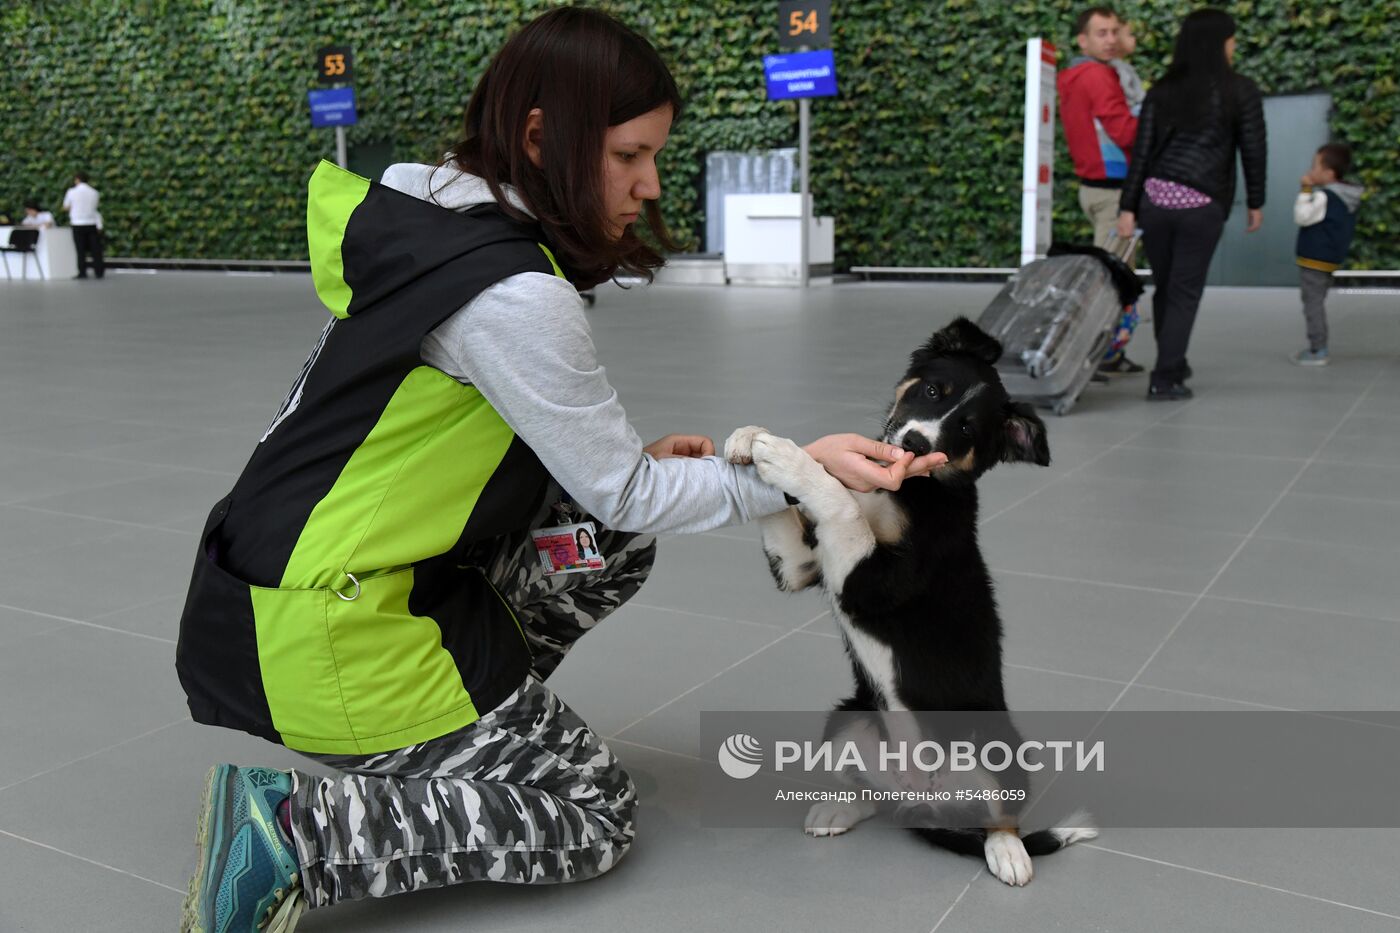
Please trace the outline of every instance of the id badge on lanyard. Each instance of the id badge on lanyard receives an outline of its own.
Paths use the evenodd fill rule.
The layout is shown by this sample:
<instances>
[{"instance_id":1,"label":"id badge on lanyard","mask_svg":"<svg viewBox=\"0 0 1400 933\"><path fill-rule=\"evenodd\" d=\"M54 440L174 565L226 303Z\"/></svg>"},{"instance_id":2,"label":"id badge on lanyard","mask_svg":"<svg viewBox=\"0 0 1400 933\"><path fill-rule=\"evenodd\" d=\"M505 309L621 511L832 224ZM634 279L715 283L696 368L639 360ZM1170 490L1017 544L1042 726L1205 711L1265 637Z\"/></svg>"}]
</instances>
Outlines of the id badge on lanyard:
<instances>
[{"instance_id":1,"label":"id badge on lanyard","mask_svg":"<svg viewBox=\"0 0 1400 933\"><path fill-rule=\"evenodd\" d=\"M534 544L543 570L546 575L592 572L604 569L607 564L598 547L596 529L591 521L539 529L531 532Z\"/></svg>"}]
</instances>

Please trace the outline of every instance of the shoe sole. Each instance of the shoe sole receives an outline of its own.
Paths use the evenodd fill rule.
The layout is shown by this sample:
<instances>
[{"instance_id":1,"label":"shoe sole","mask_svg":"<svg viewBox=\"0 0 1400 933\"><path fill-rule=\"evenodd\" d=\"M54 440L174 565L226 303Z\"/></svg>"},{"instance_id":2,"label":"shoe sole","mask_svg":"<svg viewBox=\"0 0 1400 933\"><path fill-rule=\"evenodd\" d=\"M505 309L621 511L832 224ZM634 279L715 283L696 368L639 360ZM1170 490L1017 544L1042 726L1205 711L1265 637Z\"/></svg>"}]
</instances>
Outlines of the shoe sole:
<instances>
[{"instance_id":1,"label":"shoe sole","mask_svg":"<svg viewBox=\"0 0 1400 933\"><path fill-rule=\"evenodd\" d=\"M180 933L210 933L204 925L199 908L206 879L217 876L210 866L211 856L216 856L221 846L231 794L224 793L219 813L213 814L215 804L219 802L217 792L227 784L230 775L234 769L227 765L218 765L211 768L207 775L196 831L197 866L182 907ZM212 847L210 836L211 813L214 817Z\"/></svg>"}]
</instances>

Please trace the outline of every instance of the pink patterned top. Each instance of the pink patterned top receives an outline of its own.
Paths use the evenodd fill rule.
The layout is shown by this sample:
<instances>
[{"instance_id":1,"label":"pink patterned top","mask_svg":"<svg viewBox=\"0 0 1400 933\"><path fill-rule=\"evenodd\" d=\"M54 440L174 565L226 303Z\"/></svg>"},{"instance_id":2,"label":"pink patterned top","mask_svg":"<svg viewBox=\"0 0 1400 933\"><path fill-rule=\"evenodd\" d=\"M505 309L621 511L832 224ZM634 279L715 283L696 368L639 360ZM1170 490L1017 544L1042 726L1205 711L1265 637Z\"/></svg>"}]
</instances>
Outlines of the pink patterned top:
<instances>
[{"instance_id":1,"label":"pink patterned top","mask_svg":"<svg viewBox=\"0 0 1400 933\"><path fill-rule=\"evenodd\" d=\"M1180 183L1154 177L1146 179L1144 188L1148 198L1154 206L1164 209L1183 209L1200 207L1212 203L1211 197L1195 189Z\"/></svg>"}]
</instances>

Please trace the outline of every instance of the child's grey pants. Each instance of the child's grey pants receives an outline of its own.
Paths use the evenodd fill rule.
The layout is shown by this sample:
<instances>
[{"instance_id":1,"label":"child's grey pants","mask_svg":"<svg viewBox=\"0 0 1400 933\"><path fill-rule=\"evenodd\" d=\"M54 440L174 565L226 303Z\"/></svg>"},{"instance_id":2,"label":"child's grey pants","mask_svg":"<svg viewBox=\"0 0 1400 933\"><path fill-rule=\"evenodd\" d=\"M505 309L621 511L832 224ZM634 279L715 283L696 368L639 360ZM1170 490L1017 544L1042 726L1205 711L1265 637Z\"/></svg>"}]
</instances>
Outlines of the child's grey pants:
<instances>
[{"instance_id":1,"label":"child's grey pants","mask_svg":"<svg viewBox=\"0 0 1400 933\"><path fill-rule=\"evenodd\" d=\"M1325 307L1325 299L1333 280L1333 273L1299 266L1301 293L1308 341L1311 350L1316 351L1328 347L1328 331Z\"/></svg>"},{"instance_id":2,"label":"child's grey pants","mask_svg":"<svg viewBox=\"0 0 1400 933\"><path fill-rule=\"evenodd\" d=\"M578 638L634 594L646 578L655 557L654 537L599 531L599 544L608 566L601 571L544 577L529 534L498 548L486 567L489 578L514 610L535 655L532 675L508 699L467 727L426 743L372 756L307 756L341 773L325 779L293 771L292 826L307 902L312 907L476 880L522 883L553 883L588 879L609 870L632 844L636 792L631 779L599 737L543 683Z\"/></svg>"}]
</instances>

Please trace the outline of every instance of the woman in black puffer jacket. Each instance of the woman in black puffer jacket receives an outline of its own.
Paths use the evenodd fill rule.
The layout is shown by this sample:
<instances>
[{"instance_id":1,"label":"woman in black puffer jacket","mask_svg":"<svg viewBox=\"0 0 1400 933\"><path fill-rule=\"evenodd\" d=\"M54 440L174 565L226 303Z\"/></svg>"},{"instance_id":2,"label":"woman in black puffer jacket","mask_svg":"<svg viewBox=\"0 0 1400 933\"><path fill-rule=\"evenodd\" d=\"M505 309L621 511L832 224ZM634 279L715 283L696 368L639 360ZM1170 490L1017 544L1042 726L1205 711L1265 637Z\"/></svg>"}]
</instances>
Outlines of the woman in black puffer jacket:
<instances>
[{"instance_id":1,"label":"woman in black puffer jacket","mask_svg":"<svg viewBox=\"0 0 1400 933\"><path fill-rule=\"evenodd\" d=\"M1235 193L1235 152L1239 150L1245 178L1249 233L1261 227L1266 175L1266 133L1260 93L1253 81L1233 71L1235 22L1225 11L1203 8L1186 17L1177 36L1172 63L1163 79L1148 93L1141 112L1132 160L1121 197L1118 233L1126 238L1140 225L1154 280L1153 321L1158 351L1147 397L1152 400L1186 399L1193 395L1183 382L1192 375L1185 356L1208 270Z\"/></svg>"}]
</instances>

